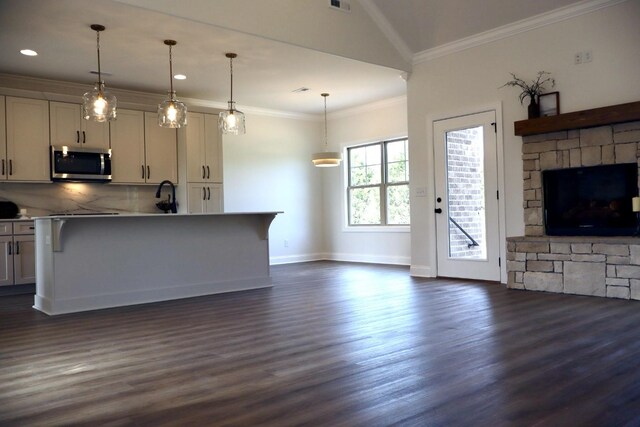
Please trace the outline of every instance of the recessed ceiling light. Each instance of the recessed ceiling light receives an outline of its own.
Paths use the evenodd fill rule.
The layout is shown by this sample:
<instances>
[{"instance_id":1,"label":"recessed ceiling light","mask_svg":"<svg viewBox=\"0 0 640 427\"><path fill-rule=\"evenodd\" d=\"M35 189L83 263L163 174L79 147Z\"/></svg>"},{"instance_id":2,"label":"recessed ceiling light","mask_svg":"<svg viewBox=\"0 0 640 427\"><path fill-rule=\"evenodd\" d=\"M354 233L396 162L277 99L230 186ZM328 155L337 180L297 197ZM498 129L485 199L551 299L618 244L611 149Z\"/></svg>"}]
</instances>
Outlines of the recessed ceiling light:
<instances>
[{"instance_id":1,"label":"recessed ceiling light","mask_svg":"<svg viewBox=\"0 0 640 427\"><path fill-rule=\"evenodd\" d=\"M20 53L26 56L36 56L39 54L35 51L30 49L24 49L20 51Z\"/></svg>"},{"instance_id":2,"label":"recessed ceiling light","mask_svg":"<svg viewBox=\"0 0 640 427\"><path fill-rule=\"evenodd\" d=\"M173 79L180 80L185 80L187 78L186 75L182 74L177 74L173 76L175 78Z\"/></svg>"}]
</instances>

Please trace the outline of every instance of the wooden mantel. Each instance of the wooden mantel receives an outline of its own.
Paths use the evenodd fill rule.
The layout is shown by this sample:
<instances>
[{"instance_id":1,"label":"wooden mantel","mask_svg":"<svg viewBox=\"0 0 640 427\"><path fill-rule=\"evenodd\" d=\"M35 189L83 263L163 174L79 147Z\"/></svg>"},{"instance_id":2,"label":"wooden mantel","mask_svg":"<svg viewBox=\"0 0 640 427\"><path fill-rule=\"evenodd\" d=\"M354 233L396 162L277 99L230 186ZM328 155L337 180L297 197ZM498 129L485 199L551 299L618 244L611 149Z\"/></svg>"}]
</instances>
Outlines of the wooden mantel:
<instances>
[{"instance_id":1,"label":"wooden mantel","mask_svg":"<svg viewBox=\"0 0 640 427\"><path fill-rule=\"evenodd\" d=\"M520 121L514 122L514 133L518 136L525 136L590 127L640 120L640 102L635 102L580 111Z\"/></svg>"}]
</instances>

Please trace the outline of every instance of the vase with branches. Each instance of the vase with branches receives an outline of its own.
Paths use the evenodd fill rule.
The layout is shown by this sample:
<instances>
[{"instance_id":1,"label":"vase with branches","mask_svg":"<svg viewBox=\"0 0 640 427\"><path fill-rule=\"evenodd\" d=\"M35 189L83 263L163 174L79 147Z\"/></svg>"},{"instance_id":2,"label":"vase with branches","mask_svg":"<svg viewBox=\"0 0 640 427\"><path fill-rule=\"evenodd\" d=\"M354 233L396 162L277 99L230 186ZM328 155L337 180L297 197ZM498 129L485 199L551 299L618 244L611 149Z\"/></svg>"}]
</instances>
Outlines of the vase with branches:
<instances>
[{"instance_id":1,"label":"vase with branches","mask_svg":"<svg viewBox=\"0 0 640 427\"><path fill-rule=\"evenodd\" d=\"M531 99L528 107L528 119L539 117L539 106L537 102L538 96L542 94L546 88L546 86L550 86L552 89L555 85L555 79L551 77L551 73L544 71L539 71L536 78L529 83L524 80L517 77L514 73L510 73L513 79L506 83L500 87L516 87L520 89L519 101L524 105L524 100L528 97Z\"/></svg>"}]
</instances>

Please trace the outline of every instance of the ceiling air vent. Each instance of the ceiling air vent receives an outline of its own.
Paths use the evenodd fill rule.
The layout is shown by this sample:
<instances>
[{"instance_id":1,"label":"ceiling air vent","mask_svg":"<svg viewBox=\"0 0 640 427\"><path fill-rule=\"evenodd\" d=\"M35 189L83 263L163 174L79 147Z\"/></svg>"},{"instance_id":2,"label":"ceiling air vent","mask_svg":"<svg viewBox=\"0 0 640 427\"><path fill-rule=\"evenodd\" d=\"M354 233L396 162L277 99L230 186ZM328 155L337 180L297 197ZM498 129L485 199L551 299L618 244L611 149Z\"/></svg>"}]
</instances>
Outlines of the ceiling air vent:
<instances>
[{"instance_id":1,"label":"ceiling air vent","mask_svg":"<svg viewBox=\"0 0 640 427\"><path fill-rule=\"evenodd\" d=\"M350 5L350 1L348 0L329 0L329 6L333 9L338 9L345 12L350 12L351 10Z\"/></svg>"},{"instance_id":2,"label":"ceiling air vent","mask_svg":"<svg viewBox=\"0 0 640 427\"><path fill-rule=\"evenodd\" d=\"M309 88L305 87L301 87L291 91L294 93L302 93L310 90Z\"/></svg>"}]
</instances>

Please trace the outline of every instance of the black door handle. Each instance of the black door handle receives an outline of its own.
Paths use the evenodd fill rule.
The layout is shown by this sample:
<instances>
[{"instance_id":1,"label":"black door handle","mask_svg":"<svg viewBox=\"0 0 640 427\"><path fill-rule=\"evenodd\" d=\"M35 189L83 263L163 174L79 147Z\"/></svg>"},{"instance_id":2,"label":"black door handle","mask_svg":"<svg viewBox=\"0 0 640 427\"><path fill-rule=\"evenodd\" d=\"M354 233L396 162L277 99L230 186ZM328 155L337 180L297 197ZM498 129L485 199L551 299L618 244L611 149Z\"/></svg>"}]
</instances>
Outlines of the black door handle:
<instances>
[{"instance_id":1,"label":"black door handle","mask_svg":"<svg viewBox=\"0 0 640 427\"><path fill-rule=\"evenodd\" d=\"M442 213L442 209L440 208L436 208L435 211L435 213L440 214Z\"/></svg>"}]
</instances>

